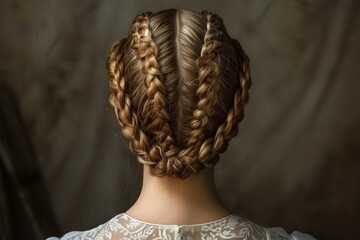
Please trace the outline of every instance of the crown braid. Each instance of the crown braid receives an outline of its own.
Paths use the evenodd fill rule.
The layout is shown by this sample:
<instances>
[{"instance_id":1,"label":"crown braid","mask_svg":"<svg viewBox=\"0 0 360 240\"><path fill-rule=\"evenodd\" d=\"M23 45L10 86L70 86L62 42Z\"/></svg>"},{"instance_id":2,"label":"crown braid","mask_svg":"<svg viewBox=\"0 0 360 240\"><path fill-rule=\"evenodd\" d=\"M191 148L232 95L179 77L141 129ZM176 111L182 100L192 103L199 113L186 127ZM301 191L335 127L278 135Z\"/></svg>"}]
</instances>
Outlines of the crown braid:
<instances>
[{"instance_id":1,"label":"crown braid","mask_svg":"<svg viewBox=\"0 0 360 240\"><path fill-rule=\"evenodd\" d=\"M143 116L144 118L142 125L153 134L158 143L166 152L170 145L171 144L175 145L175 141L172 136L172 132L168 122L170 119L169 113L167 109L166 89L163 83L164 77L160 69L160 66L157 59L159 53L158 48L152 38L149 26L149 16L152 12L146 12L138 15L132 25L131 31L132 39L131 47L135 50L138 57L142 63L142 72L146 75L144 84L147 88L145 100L141 109L139 109L139 115Z\"/></svg>"}]
</instances>

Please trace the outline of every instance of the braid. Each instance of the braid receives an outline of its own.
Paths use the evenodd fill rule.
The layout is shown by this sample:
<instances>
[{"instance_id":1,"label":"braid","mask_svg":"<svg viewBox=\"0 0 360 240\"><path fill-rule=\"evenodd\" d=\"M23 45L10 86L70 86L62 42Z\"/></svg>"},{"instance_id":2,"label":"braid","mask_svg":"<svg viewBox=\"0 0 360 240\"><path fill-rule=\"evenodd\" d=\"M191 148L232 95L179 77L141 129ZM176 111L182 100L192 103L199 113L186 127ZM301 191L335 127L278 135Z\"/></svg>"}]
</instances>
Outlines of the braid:
<instances>
[{"instance_id":1,"label":"braid","mask_svg":"<svg viewBox=\"0 0 360 240\"><path fill-rule=\"evenodd\" d=\"M199 68L199 88L196 92L200 99L197 108L194 112L194 119L191 126L199 128L193 131L192 140L189 140L188 148L181 150L176 149L164 153L166 162L163 166L164 170L160 170L158 163L156 167L161 172L170 170L182 179L192 174L197 174L205 167L212 167L219 161L219 154L225 151L231 138L236 136L238 129L238 123L244 118L244 106L248 101L248 91L251 82L248 59L237 40L232 40L239 59L238 66L240 66L239 78L240 84L234 95L234 100L233 105L228 112L224 123L219 126L214 137L206 138L198 149L193 143L201 142L203 129L208 120L208 116L212 113L213 109L212 107L217 101L216 91L218 87L217 83L220 77L220 60L219 53L221 46L219 38L222 35L219 29L217 33L214 33L222 22L217 16L207 12L203 12L207 17L208 21L214 21L214 23L207 24L208 28L201 54L197 62ZM201 115L199 109L203 107Z\"/></svg>"},{"instance_id":2,"label":"braid","mask_svg":"<svg viewBox=\"0 0 360 240\"><path fill-rule=\"evenodd\" d=\"M132 25L131 32L132 40L131 44L136 53L137 57L142 60L142 72L146 75L144 83L147 89L145 99L141 107L138 111L139 115L144 118L142 125L146 127L154 136L157 141L158 146L153 146L148 157L150 158L152 162L157 162L149 168L153 174L160 177L167 176L177 176L181 175L185 177L188 176L180 173L185 168L183 162L178 158L176 156L180 150L178 148L172 136L172 132L168 122L170 118L169 112L167 110L166 88L163 82L164 78L157 60L159 52L157 47L151 36L151 31L149 28L149 12L138 15Z\"/></svg>"},{"instance_id":3,"label":"braid","mask_svg":"<svg viewBox=\"0 0 360 240\"><path fill-rule=\"evenodd\" d=\"M122 132L124 136L130 140L130 148L138 157L138 159L141 163L151 165L155 164L155 162L150 162L148 157L151 146L149 139L143 131L138 128L138 119L136 114L132 112L130 98L126 90L126 81L124 75L124 48L127 38L123 38L120 42L115 43L112 47L108 56L106 66L108 74L110 77L110 94L109 101L115 108L119 122L122 126Z\"/></svg>"},{"instance_id":4,"label":"braid","mask_svg":"<svg viewBox=\"0 0 360 240\"><path fill-rule=\"evenodd\" d=\"M200 56L196 61L198 69L198 76L199 86L196 92L199 100L193 113L194 118L191 122L191 128L192 130L188 142L188 146L195 145L203 140L203 131L208 122L209 117L214 112L212 107L217 101L218 82L220 75L220 57L221 45L222 29L221 31L222 23L222 19L215 14L205 11L201 12L207 19L207 30L204 37L204 43L201 50Z\"/></svg>"},{"instance_id":5,"label":"braid","mask_svg":"<svg viewBox=\"0 0 360 240\"><path fill-rule=\"evenodd\" d=\"M238 126L239 122L243 119L244 115L244 107L249 99L248 90L251 84L251 80L249 64L249 59L242 49L241 46L237 40L233 39L236 51L239 57L239 62L240 68L239 79L240 83L239 87L236 91L234 97L234 101L233 105L229 110L226 117L225 122L220 125L217 130L215 134L214 138L209 138L203 142L200 148L198 157L200 162L202 162L207 166L211 166L216 164L216 162L208 162L214 154L219 154L224 152L227 148L230 139L236 136L238 130ZM213 158L218 160L218 157Z\"/></svg>"},{"instance_id":6,"label":"braid","mask_svg":"<svg viewBox=\"0 0 360 240\"><path fill-rule=\"evenodd\" d=\"M149 18L150 12L142 13L138 15L132 25L131 31L132 39L132 47L135 51L138 57L143 62L142 71L145 75L146 97L142 107L139 110L139 115L144 116L143 124L154 136L154 137L165 151L169 148L170 144L175 144L175 141L172 136L172 132L169 124L170 116L167 110L166 88L163 82L164 81L164 77L160 69L160 66L157 59L159 53L158 48L152 38L150 29L149 28Z\"/></svg>"},{"instance_id":7,"label":"braid","mask_svg":"<svg viewBox=\"0 0 360 240\"><path fill-rule=\"evenodd\" d=\"M238 125L244 117L244 109L245 105L249 100L249 96L248 91L250 87L251 83L250 71L249 64L249 58L247 57L240 47L239 50L241 49L241 71L239 75L240 81L240 87L236 90L234 98L234 105L230 109L227 115L225 122L219 126L218 130L216 131L214 145L214 151L220 153L224 152L226 150L228 143L230 139L236 136L238 129ZM241 47L236 40L238 46Z\"/></svg>"},{"instance_id":8,"label":"braid","mask_svg":"<svg viewBox=\"0 0 360 240\"><path fill-rule=\"evenodd\" d=\"M106 64L107 71L110 78L110 93L109 101L113 105L124 136L130 140L130 148L137 156L139 162L145 165L149 165L151 174L159 177L170 176L184 179L192 174L196 175L205 167L211 168L219 161L219 154L225 151L231 138L236 136L238 129L238 123L244 118L244 107L248 100L248 92L251 82L249 66L249 60L238 41L229 37L224 26L221 18L215 14L203 10L199 18L202 22L206 17L206 31L202 42L203 26L195 33L200 37L196 45L201 47L200 57L197 48L193 49L192 61L196 58L195 65L197 72L198 85L195 94L197 101L193 110L192 97L178 110L190 115L190 120L186 119L187 125L180 139L184 137L187 146L181 150L176 144L170 124L170 108L174 102L167 102L174 97L167 96L167 91L175 91L177 87L165 88L173 82L177 82L165 65L163 69L167 77L166 87L164 82L165 78L158 61L159 49L152 37L152 32L150 28L150 12L142 13L137 16L133 22L129 36L114 44L111 49ZM230 62L232 69L231 74L225 73L221 66L221 55L229 55L234 59ZM216 130L214 135L205 139L205 128L209 123ZM128 81L134 78L136 84L143 89L139 91L130 91ZM232 97L224 94L233 86L239 86ZM183 80L189 82L193 77L193 65L191 65L191 76ZM193 96L193 88L185 89L188 95ZM156 40L163 32L157 30L154 34ZM218 101L218 94L225 96L225 100ZM156 25L157 18L153 16L152 24ZM223 107L231 105L226 113ZM219 115L225 120L221 124ZM223 110L215 112L215 107ZM161 41L157 43L164 49ZM224 81L230 81L228 86ZM164 51L167 55L168 48ZM133 98L131 103L130 94ZM136 75L131 74L136 71ZM190 54L184 50L186 54ZM234 75L238 75L238 79Z\"/></svg>"}]
</instances>

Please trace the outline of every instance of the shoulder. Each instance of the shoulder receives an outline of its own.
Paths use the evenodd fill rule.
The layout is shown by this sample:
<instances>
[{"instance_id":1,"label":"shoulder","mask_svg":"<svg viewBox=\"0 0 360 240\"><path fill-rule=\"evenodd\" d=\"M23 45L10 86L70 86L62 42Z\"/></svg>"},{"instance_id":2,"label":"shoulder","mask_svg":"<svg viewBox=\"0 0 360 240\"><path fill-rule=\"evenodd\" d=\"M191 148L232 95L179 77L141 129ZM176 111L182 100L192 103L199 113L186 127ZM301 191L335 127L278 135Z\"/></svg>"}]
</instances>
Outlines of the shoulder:
<instances>
[{"instance_id":1,"label":"shoulder","mask_svg":"<svg viewBox=\"0 0 360 240\"><path fill-rule=\"evenodd\" d=\"M237 237L240 239L247 239L251 238L252 239L267 240L267 233L266 228L260 226L249 220L245 218L243 218L237 215L233 215L233 218L229 220L231 221L229 222L234 222L235 228L235 232L237 233Z\"/></svg>"},{"instance_id":2,"label":"shoulder","mask_svg":"<svg viewBox=\"0 0 360 240\"><path fill-rule=\"evenodd\" d=\"M122 228L122 225L117 221L121 218L125 216L121 213L112 218L106 222L94 228L88 230L82 231L72 231L67 233L61 237L60 238L56 237L50 237L45 240L69 240L88 239L102 239L106 237L106 238L111 239L113 232L113 231L117 231L118 229Z\"/></svg>"},{"instance_id":3,"label":"shoulder","mask_svg":"<svg viewBox=\"0 0 360 240\"><path fill-rule=\"evenodd\" d=\"M267 239L270 240L276 239L283 240L316 240L314 237L308 234L297 231L295 231L290 234L288 234L283 228L277 227L273 227L275 228L266 228L267 235Z\"/></svg>"},{"instance_id":4,"label":"shoulder","mask_svg":"<svg viewBox=\"0 0 360 240\"><path fill-rule=\"evenodd\" d=\"M269 240L277 239L282 240L293 240L293 239L283 228L277 227L273 227L275 228L266 228L266 232L267 238Z\"/></svg>"},{"instance_id":5,"label":"shoulder","mask_svg":"<svg viewBox=\"0 0 360 240\"><path fill-rule=\"evenodd\" d=\"M308 234L297 231L294 231L291 235L293 238L293 240L317 240L314 237Z\"/></svg>"},{"instance_id":6,"label":"shoulder","mask_svg":"<svg viewBox=\"0 0 360 240\"><path fill-rule=\"evenodd\" d=\"M239 237L243 237L240 239L247 239L246 236L249 237L251 236L253 239L270 240L316 240L315 238L308 234L297 231L295 231L290 234L287 233L283 228L279 227L268 228L260 226L249 220L236 215L235 215L237 223L238 229Z\"/></svg>"}]
</instances>

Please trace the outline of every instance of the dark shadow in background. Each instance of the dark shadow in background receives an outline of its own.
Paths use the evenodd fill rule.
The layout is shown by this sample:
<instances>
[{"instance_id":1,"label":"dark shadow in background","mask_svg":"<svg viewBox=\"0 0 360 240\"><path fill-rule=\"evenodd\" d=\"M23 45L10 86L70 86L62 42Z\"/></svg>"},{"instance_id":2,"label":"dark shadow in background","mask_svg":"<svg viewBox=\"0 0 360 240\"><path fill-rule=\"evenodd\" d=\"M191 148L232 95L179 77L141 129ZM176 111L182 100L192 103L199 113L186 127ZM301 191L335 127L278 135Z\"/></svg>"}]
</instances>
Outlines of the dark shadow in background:
<instances>
[{"instance_id":1,"label":"dark shadow in background","mask_svg":"<svg viewBox=\"0 0 360 240\"><path fill-rule=\"evenodd\" d=\"M0 85L0 230L0 238L6 240L26 239L29 240L43 239L47 236L53 234L59 234L59 232L46 189L35 153L29 140L27 132L20 115L18 107L14 98L9 89Z\"/></svg>"}]
</instances>

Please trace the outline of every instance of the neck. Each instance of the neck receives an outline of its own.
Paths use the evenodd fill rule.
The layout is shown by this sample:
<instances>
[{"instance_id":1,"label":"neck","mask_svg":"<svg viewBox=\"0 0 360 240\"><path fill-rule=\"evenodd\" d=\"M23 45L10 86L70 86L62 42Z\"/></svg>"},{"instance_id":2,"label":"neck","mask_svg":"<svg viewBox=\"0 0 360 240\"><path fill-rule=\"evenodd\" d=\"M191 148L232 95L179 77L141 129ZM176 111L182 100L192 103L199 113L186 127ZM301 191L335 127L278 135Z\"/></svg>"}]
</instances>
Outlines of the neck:
<instances>
[{"instance_id":1,"label":"neck","mask_svg":"<svg viewBox=\"0 0 360 240\"><path fill-rule=\"evenodd\" d=\"M205 168L197 175L192 175L185 179L178 179L170 177L164 177L160 178L155 176L150 175L150 170L148 166L144 166L143 182L141 192L137 200L133 206L126 211L132 217L148 222L163 224L193 224L217 220L226 216L231 213L227 208L223 206L215 188L214 175L214 169Z\"/></svg>"}]
</instances>

